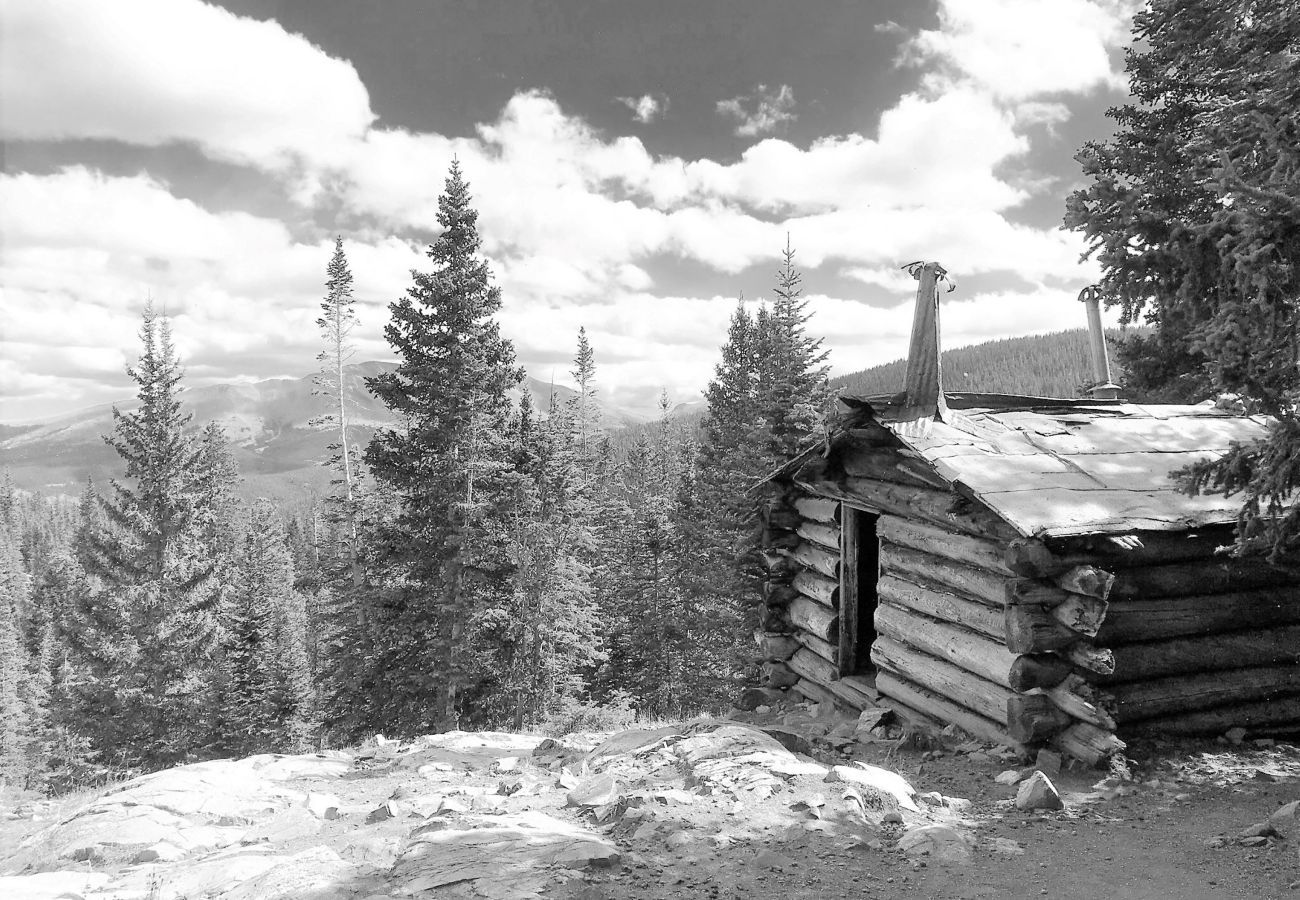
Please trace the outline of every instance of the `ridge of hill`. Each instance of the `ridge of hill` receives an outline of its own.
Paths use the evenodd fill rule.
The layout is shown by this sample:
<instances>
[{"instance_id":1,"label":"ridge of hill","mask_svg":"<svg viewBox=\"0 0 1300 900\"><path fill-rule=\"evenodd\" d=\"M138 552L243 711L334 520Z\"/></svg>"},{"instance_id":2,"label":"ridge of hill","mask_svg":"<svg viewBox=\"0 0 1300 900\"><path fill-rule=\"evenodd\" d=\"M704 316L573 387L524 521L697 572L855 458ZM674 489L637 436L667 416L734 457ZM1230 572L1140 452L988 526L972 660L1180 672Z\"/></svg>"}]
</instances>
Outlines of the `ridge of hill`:
<instances>
[{"instance_id":1,"label":"ridge of hill","mask_svg":"<svg viewBox=\"0 0 1300 900\"><path fill-rule=\"evenodd\" d=\"M310 424L313 419L327 412L327 399L315 393L311 376L265 380L244 384L218 384L188 389L180 396L197 429L214 420L224 427L244 479L244 494L277 498L292 497L324 489L331 475L322 465L331 438L328 431ZM17 487L49 493L77 494L88 476L100 484L120 474L121 464L114 450L101 439L112 430L112 406L126 412L138 406L134 398L117 404L102 404L60 415L40 424L0 426L0 465L9 469ZM355 441L365 443L375 431L396 421L384 405L367 390L365 380L393 366L389 363L371 361L350 365L345 369L344 386L352 416L350 431ZM576 395L573 389L528 377L515 396L528 389L538 410L545 415L552 393L562 402ZM614 432L642 420L638 416L613 406L601 405L601 427Z\"/></svg>"}]
</instances>

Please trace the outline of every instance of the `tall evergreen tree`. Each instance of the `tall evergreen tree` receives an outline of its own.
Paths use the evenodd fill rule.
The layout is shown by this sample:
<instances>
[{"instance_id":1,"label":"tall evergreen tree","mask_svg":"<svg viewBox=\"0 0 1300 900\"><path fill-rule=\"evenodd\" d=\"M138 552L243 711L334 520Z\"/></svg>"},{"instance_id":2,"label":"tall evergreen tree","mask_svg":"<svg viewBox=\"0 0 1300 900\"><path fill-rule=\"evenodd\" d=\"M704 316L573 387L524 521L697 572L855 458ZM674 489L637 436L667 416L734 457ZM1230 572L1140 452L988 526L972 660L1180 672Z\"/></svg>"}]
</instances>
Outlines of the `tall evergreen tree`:
<instances>
[{"instance_id":1,"label":"tall evergreen tree","mask_svg":"<svg viewBox=\"0 0 1300 900\"><path fill-rule=\"evenodd\" d=\"M408 294L390 305L391 319L384 333L400 359L397 369L369 379L369 387L405 425L376 433L364 456L370 471L397 493L402 507L385 539L385 564L397 575L400 586L387 613L393 637L384 661L405 720L394 725L409 729L457 723L460 693L477 678L461 658L466 627L482 597L507 590L509 573L496 539L501 536L503 507L509 495L506 434L512 406L507 393L523 379L510 342L502 337L494 317L502 302L480 251L477 217L458 163L453 161L439 204L438 221L444 230L427 251L435 270L415 273Z\"/></svg>"},{"instance_id":2,"label":"tall evergreen tree","mask_svg":"<svg viewBox=\"0 0 1300 900\"><path fill-rule=\"evenodd\" d=\"M28 587L26 573L23 569L19 550L12 534L10 524L0 517L0 783L24 787L30 774L27 748L31 739L33 710L27 699L29 677L27 652L22 639L22 624L19 611L25 606Z\"/></svg>"}]
</instances>

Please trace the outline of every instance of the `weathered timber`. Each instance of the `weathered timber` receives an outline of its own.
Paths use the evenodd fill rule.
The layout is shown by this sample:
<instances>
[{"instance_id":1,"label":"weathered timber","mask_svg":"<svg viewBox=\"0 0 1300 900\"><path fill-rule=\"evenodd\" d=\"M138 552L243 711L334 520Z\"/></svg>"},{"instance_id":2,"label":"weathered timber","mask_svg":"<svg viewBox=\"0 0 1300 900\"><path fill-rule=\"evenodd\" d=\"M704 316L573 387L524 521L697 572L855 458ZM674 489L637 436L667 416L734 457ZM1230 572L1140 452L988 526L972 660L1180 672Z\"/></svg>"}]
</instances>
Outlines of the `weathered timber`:
<instances>
[{"instance_id":1,"label":"weathered timber","mask_svg":"<svg viewBox=\"0 0 1300 900\"><path fill-rule=\"evenodd\" d=\"M868 447L885 447L896 448L901 451L905 449L895 434L882 425L876 422L864 422L857 426L846 430L846 440L857 446Z\"/></svg>"},{"instance_id":2,"label":"weathered timber","mask_svg":"<svg viewBox=\"0 0 1300 900\"><path fill-rule=\"evenodd\" d=\"M761 683L776 688L791 687L798 681L798 677L788 666L785 662L767 662L762 667Z\"/></svg>"},{"instance_id":3,"label":"weathered timber","mask_svg":"<svg viewBox=\"0 0 1300 900\"><path fill-rule=\"evenodd\" d=\"M1079 594L1071 594L1065 601L1051 609L1051 617L1074 631L1089 637L1095 637L1105 618L1108 610L1108 604L1105 600Z\"/></svg>"},{"instance_id":4,"label":"weathered timber","mask_svg":"<svg viewBox=\"0 0 1300 900\"><path fill-rule=\"evenodd\" d=\"M1019 693L1037 688L1050 688L1062 682L1073 671L1073 667L1067 661L1053 654L1015 655L1008 677L1008 686Z\"/></svg>"},{"instance_id":5,"label":"weathered timber","mask_svg":"<svg viewBox=\"0 0 1300 900\"><path fill-rule=\"evenodd\" d=\"M800 648L801 644L793 635L771 632L764 632L760 630L755 632L754 637L760 651L761 658L767 661L783 661L788 659Z\"/></svg>"},{"instance_id":6,"label":"weathered timber","mask_svg":"<svg viewBox=\"0 0 1300 900\"><path fill-rule=\"evenodd\" d=\"M1070 561L1070 565L1081 564L1094 564L1113 572L1118 569L1165 565L1171 563L1214 558L1217 548L1231 545L1234 541L1232 526L1210 526L1191 533L1178 531L1162 532L1141 531L1119 536L1099 534L1048 540L1048 546L1056 555Z\"/></svg>"},{"instance_id":7,"label":"weathered timber","mask_svg":"<svg viewBox=\"0 0 1300 900\"><path fill-rule=\"evenodd\" d=\"M1234 703L1264 700L1273 696L1300 693L1300 667L1292 665L1243 668L1173 676L1111 686L1108 690L1114 696L1115 719L1123 723Z\"/></svg>"},{"instance_id":8,"label":"weathered timber","mask_svg":"<svg viewBox=\"0 0 1300 900\"><path fill-rule=\"evenodd\" d=\"M764 505L762 514L764 522L769 528L793 531L804 519L793 506L780 501L767 501Z\"/></svg>"},{"instance_id":9,"label":"weathered timber","mask_svg":"<svg viewBox=\"0 0 1300 900\"><path fill-rule=\"evenodd\" d=\"M947 529L998 540L1007 538L1008 526L990 512L953 493L917 487L910 487L858 478L848 478L843 483L820 477L809 477L801 470L794 478L801 489L826 497L831 497L869 510L923 520Z\"/></svg>"},{"instance_id":10,"label":"weathered timber","mask_svg":"<svg viewBox=\"0 0 1300 900\"><path fill-rule=\"evenodd\" d=\"M942 724L952 723L974 737L1011 748L1023 758L1029 758L1029 751L1022 743L1013 739L1001 724L976 713L931 690L911 682L901 676L882 670L877 674L877 686L883 696L885 705L892 705L891 700L903 706L899 714L906 716L908 710L913 710L926 718Z\"/></svg>"},{"instance_id":11,"label":"weathered timber","mask_svg":"<svg viewBox=\"0 0 1300 900\"><path fill-rule=\"evenodd\" d=\"M1236 559L1229 557L1215 557L1209 559L1123 570L1118 572L1111 590L1111 599L1150 599L1205 594L1240 592L1269 587L1294 585L1298 579L1292 573L1268 565L1266 561L1258 558Z\"/></svg>"},{"instance_id":12,"label":"weathered timber","mask_svg":"<svg viewBox=\"0 0 1300 900\"><path fill-rule=\"evenodd\" d=\"M766 573L769 581L789 580L796 573L797 567L785 551L770 550L759 553L760 562Z\"/></svg>"},{"instance_id":13,"label":"weathered timber","mask_svg":"<svg viewBox=\"0 0 1300 900\"><path fill-rule=\"evenodd\" d=\"M1026 744L1039 743L1047 740L1068 726L1072 720L1067 714L1060 710L1054 701L1044 693L1036 691L1027 693L1010 695L1006 711L1008 733L1016 740Z\"/></svg>"},{"instance_id":14,"label":"weathered timber","mask_svg":"<svg viewBox=\"0 0 1300 900\"><path fill-rule=\"evenodd\" d=\"M787 610L789 621L796 627L814 635L829 643L838 643L838 617L834 611L801 595L791 602Z\"/></svg>"},{"instance_id":15,"label":"weathered timber","mask_svg":"<svg viewBox=\"0 0 1300 900\"><path fill-rule=\"evenodd\" d=\"M830 664L836 667L836 672L838 676L839 648L807 632L799 631L795 635L798 644L820 657Z\"/></svg>"},{"instance_id":16,"label":"weathered timber","mask_svg":"<svg viewBox=\"0 0 1300 900\"><path fill-rule=\"evenodd\" d=\"M1053 607L1059 605L1075 595L1061 587L1042 580L1018 577L1007 580L1005 590L1005 603L1017 605L1033 605L1045 607Z\"/></svg>"},{"instance_id":17,"label":"weathered timber","mask_svg":"<svg viewBox=\"0 0 1300 900\"><path fill-rule=\"evenodd\" d=\"M1049 610L1036 606L1007 606L1004 611L1006 645L1013 653L1040 653L1064 648L1084 637L1055 619Z\"/></svg>"},{"instance_id":18,"label":"weathered timber","mask_svg":"<svg viewBox=\"0 0 1300 900\"><path fill-rule=\"evenodd\" d=\"M995 722L1005 721L1008 700L1014 696L1009 689L977 676L957 666L907 646L887 636L878 636L871 649L871 658L878 668L904 677L913 683L936 692Z\"/></svg>"},{"instance_id":19,"label":"weathered timber","mask_svg":"<svg viewBox=\"0 0 1300 900\"><path fill-rule=\"evenodd\" d=\"M1000 606L1004 604L1007 591L1008 577L925 552L904 547L882 540L880 547L880 563L883 570L909 580L918 579L943 586L954 594L985 603Z\"/></svg>"},{"instance_id":20,"label":"weathered timber","mask_svg":"<svg viewBox=\"0 0 1300 900\"><path fill-rule=\"evenodd\" d=\"M1012 538L1004 547L1002 559L1007 568L1017 575L1033 578L1051 577L1066 571L1077 563L1053 553L1042 541L1032 538Z\"/></svg>"},{"instance_id":21,"label":"weathered timber","mask_svg":"<svg viewBox=\"0 0 1300 900\"><path fill-rule=\"evenodd\" d=\"M762 546L769 549L791 551L801 543L801 539L796 533L787 531L774 531L768 530L762 536Z\"/></svg>"},{"instance_id":22,"label":"weathered timber","mask_svg":"<svg viewBox=\"0 0 1300 900\"><path fill-rule=\"evenodd\" d=\"M1107 617L1097 635L1099 642L1109 645L1227 631L1240 628L1244 625L1258 627L1300 624L1300 588L1273 589L1264 588L1251 591L1142 600L1112 601Z\"/></svg>"},{"instance_id":23,"label":"weathered timber","mask_svg":"<svg viewBox=\"0 0 1300 900\"><path fill-rule=\"evenodd\" d=\"M810 598L830 608L835 609L839 608L839 583L831 579L810 570L805 570L796 575L792 583L792 589L798 593Z\"/></svg>"},{"instance_id":24,"label":"weathered timber","mask_svg":"<svg viewBox=\"0 0 1300 900\"><path fill-rule=\"evenodd\" d=\"M828 551L806 542L802 542L790 552L790 558L798 563L831 579L839 579L839 553Z\"/></svg>"},{"instance_id":25,"label":"weathered timber","mask_svg":"<svg viewBox=\"0 0 1300 900\"><path fill-rule=\"evenodd\" d=\"M908 519L894 515L880 516L878 531L880 537L897 546L946 558L953 561L1002 575L1013 576L1017 574L1004 561L1004 546L994 541L958 533L930 524Z\"/></svg>"},{"instance_id":26,"label":"weathered timber","mask_svg":"<svg viewBox=\"0 0 1300 900\"><path fill-rule=\"evenodd\" d=\"M760 626L764 631L785 633L794 630L787 608L764 603L758 605L757 611Z\"/></svg>"},{"instance_id":27,"label":"weathered timber","mask_svg":"<svg viewBox=\"0 0 1300 900\"><path fill-rule=\"evenodd\" d=\"M879 700L880 694L875 685L874 676L850 675L841 676L839 683L856 692L872 702Z\"/></svg>"},{"instance_id":28,"label":"weathered timber","mask_svg":"<svg viewBox=\"0 0 1300 900\"><path fill-rule=\"evenodd\" d=\"M787 663L792 670L801 677L823 685L827 685L839 677L838 670L834 663L823 658L805 647L797 651Z\"/></svg>"},{"instance_id":29,"label":"weathered timber","mask_svg":"<svg viewBox=\"0 0 1300 900\"><path fill-rule=\"evenodd\" d=\"M1095 766L1126 749L1126 744L1114 734L1106 730L1085 722L1076 722L1055 736L1052 742L1063 754L1080 760L1089 765Z\"/></svg>"},{"instance_id":30,"label":"weathered timber","mask_svg":"<svg viewBox=\"0 0 1300 900\"><path fill-rule=\"evenodd\" d=\"M1086 641L1080 641L1064 649L1061 654L1072 663L1082 669L1104 676L1112 675L1115 670L1116 664L1113 652L1110 648L1103 648Z\"/></svg>"},{"instance_id":31,"label":"weathered timber","mask_svg":"<svg viewBox=\"0 0 1300 900\"><path fill-rule=\"evenodd\" d=\"M793 505L803 519L830 524L838 523L840 519L840 505L837 501L826 499L822 497L800 497L795 500Z\"/></svg>"},{"instance_id":32,"label":"weathered timber","mask_svg":"<svg viewBox=\"0 0 1300 900\"><path fill-rule=\"evenodd\" d=\"M866 514L849 507L843 507L841 513L841 574L840 583L849 602L843 604L841 628L839 632L838 659L841 673L855 671L859 658L867 656L868 648L859 647L859 616L863 614L862 587L859 583L859 537L861 533L860 517ZM839 602L839 592L832 592L832 602Z\"/></svg>"},{"instance_id":33,"label":"weathered timber","mask_svg":"<svg viewBox=\"0 0 1300 900\"><path fill-rule=\"evenodd\" d=\"M801 593L795 586L781 582L765 582L763 588L764 598L767 603L779 606L785 606Z\"/></svg>"},{"instance_id":34,"label":"weathered timber","mask_svg":"<svg viewBox=\"0 0 1300 900\"><path fill-rule=\"evenodd\" d=\"M1116 730L1116 723L1109 712L1094 702L1093 691L1083 678L1073 674L1060 684L1043 690L1052 700L1060 710L1074 719L1090 723L1106 730L1112 731Z\"/></svg>"},{"instance_id":35,"label":"weathered timber","mask_svg":"<svg viewBox=\"0 0 1300 900\"><path fill-rule=\"evenodd\" d=\"M824 686L808 680L800 678L793 686L793 690L809 701L834 707L845 705L835 695Z\"/></svg>"},{"instance_id":36,"label":"weathered timber","mask_svg":"<svg viewBox=\"0 0 1300 900\"><path fill-rule=\"evenodd\" d=\"M877 606L874 619L877 632L914 647L933 656L944 659L966 670L1010 689L1010 674L1017 657L1002 644L981 634L920 615L900 606L887 603Z\"/></svg>"},{"instance_id":37,"label":"weathered timber","mask_svg":"<svg viewBox=\"0 0 1300 900\"><path fill-rule=\"evenodd\" d=\"M936 586L911 582L887 573L877 583L877 596L882 603L890 603L916 611L937 619L957 624L1000 641L1005 641L1005 623L1003 610L960 597Z\"/></svg>"},{"instance_id":38,"label":"weathered timber","mask_svg":"<svg viewBox=\"0 0 1300 900\"><path fill-rule=\"evenodd\" d=\"M1300 625L1217 633L1209 635L1127 644L1113 648L1114 669L1112 674L1102 679L1102 683L1138 681L1178 674L1213 671L1247 665L1300 664Z\"/></svg>"},{"instance_id":39,"label":"weathered timber","mask_svg":"<svg viewBox=\"0 0 1300 900\"><path fill-rule=\"evenodd\" d=\"M837 554L841 544L840 531L837 527L809 521L805 521L798 526L796 533L806 541L813 545Z\"/></svg>"},{"instance_id":40,"label":"weathered timber","mask_svg":"<svg viewBox=\"0 0 1300 900\"><path fill-rule=\"evenodd\" d=\"M1106 600L1111 592L1115 578L1113 574L1091 565L1075 566L1056 576L1054 580L1058 586L1073 593Z\"/></svg>"},{"instance_id":41,"label":"weathered timber","mask_svg":"<svg viewBox=\"0 0 1300 900\"><path fill-rule=\"evenodd\" d=\"M827 690L843 705L848 707L857 712L877 706L877 702L872 698L852 688L841 680L837 680L826 685Z\"/></svg>"},{"instance_id":42,"label":"weathered timber","mask_svg":"<svg viewBox=\"0 0 1300 900\"><path fill-rule=\"evenodd\" d=\"M1275 697L1265 700L1231 704L1216 708L1170 715L1132 723L1126 726L1125 731L1136 736L1168 734L1184 735L1207 734L1221 734L1233 727L1241 727L1255 733L1275 731L1292 733L1300 730L1300 694Z\"/></svg>"},{"instance_id":43,"label":"weathered timber","mask_svg":"<svg viewBox=\"0 0 1300 900\"><path fill-rule=\"evenodd\" d=\"M906 456L895 449L860 447L850 443L840 449L840 462L846 474L853 477L863 477L908 486L945 490L949 487L948 483L924 461Z\"/></svg>"}]
</instances>

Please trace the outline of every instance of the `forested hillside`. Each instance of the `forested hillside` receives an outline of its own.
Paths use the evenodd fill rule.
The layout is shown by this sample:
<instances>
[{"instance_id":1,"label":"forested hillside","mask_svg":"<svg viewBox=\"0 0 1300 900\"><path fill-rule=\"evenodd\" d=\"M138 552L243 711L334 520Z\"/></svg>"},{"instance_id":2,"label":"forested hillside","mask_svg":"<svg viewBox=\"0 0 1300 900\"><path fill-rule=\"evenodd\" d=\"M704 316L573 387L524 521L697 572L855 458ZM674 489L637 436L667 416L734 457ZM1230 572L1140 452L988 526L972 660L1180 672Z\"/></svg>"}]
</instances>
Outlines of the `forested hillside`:
<instances>
[{"instance_id":1,"label":"forested hillside","mask_svg":"<svg viewBox=\"0 0 1300 900\"><path fill-rule=\"evenodd\" d=\"M954 391L976 391L1067 398L1083 396L1085 388L1093 381L1087 329L1076 329L1051 334L1002 339L962 348L945 350L941 356L944 389ZM837 389L862 395L891 394L902 389L907 361L902 359L854 373L835 377L830 383ZM1113 381L1122 384L1123 372L1115 362L1115 350L1126 334L1141 333L1141 328L1131 328L1126 331L1110 330L1106 336L1111 349Z\"/></svg>"}]
</instances>

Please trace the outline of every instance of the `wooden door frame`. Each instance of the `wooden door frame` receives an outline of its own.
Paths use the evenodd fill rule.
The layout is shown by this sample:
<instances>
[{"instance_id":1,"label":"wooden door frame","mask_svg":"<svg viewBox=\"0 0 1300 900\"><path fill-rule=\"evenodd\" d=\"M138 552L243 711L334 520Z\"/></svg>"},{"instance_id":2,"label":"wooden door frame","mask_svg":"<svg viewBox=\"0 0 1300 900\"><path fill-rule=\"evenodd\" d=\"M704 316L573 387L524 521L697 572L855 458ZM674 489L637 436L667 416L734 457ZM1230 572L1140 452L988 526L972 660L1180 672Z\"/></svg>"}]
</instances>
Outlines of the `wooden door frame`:
<instances>
[{"instance_id":1,"label":"wooden door frame","mask_svg":"<svg viewBox=\"0 0 1300 900\"><path fill-rule=\"evenodd\" d=\"M859 525L859 515L871 515L879 519L881 512L865 507L853 505L840 501L840 536L841 540L839 633L838 650L840 676L860 674L857 666L859 650L857 646L859 630L859 616L861 612L858 572L859 549L858 545ZM877 547L877 568L876 579L879 580L879 552ZM865 654L869 656L870 648L865 648Z\"/></svg>"}]
</instances>

